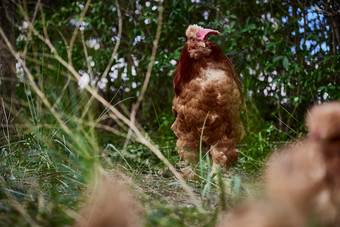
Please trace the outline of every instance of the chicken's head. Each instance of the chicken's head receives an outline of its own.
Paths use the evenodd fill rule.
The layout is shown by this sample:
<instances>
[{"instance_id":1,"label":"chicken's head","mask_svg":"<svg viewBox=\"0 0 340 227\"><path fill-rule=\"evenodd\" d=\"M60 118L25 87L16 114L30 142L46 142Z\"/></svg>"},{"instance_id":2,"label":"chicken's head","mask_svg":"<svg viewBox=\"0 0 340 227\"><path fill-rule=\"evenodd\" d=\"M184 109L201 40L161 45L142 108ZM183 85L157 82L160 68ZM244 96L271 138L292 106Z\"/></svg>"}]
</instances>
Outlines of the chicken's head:
<instances>
[{"instance_id":1,"label":"chicken's head","mask_svg":"<svg viewBox=\"0 0 340 227\"><path fill-rule=\"evenodd\" d=\"M191 25L187 28L186 33L188 50L190 54L190 57L195 59L199 59L202 57L209 55L211 51L209 44L208 37L209 34L219 35L220 34L217 30L205 29L200 26L196 25Z\"/></svg>"},{"instance_id":2,"label":"chicken's head","mask_svg":"<svg viewBox=\"0 0 340 227\"><path fill-rule=\"evenodd\" d=\"M329 173L340 173L340 102L334 101L324 104L318 105L312 108L307 118L307 124L309 131L309 139L319 146L318 150L323 154L323 156L327 162L327 168ZM340 175L337 175L334 179L336 178L340 187Z\"/></svg>"},{"instance_id":3,"label":"chicken's head","mask_svg":"<svg viewBox=\"0 0 340 227\"><path fill-rule=\"evenodd\" d=\"M313 107L308 115L306 120L310 135L311 139L316 141L335 142L337 141L340 142L340 102L333 101L335 102L330 102Z\"/></svg>"},{"instance_id":4,"label":"chicken's head","mask_svg":"<svg viewBox=\"0 0 340 227\"><path fill-rule=\"evenodd\" d=\"M310 139L316 146L316 150L321 153L326 163L327 175L327 183L331 185L336 188L340 188L340 122L340 102L335 101L319 105L312 108L309 115L307 117L307 124L309 131L309 135Z\"/></svg>"}]
</instances>

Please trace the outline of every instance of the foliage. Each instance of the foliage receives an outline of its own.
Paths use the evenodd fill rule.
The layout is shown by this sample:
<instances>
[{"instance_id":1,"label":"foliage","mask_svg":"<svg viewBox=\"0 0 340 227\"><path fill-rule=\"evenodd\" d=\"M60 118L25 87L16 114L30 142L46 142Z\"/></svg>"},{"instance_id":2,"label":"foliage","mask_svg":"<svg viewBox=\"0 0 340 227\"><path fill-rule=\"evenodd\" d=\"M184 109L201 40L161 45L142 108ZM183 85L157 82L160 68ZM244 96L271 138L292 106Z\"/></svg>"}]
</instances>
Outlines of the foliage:
<instances>
[{"instance_id":1,"label":"foliage","mask_svg":"<svg viewBox=\"0 0 340 227\"><path fill-rule=\"evenodd\" d=\"M188 24L195 23L221 31L220 37L211 37L213 42L219 44L227 55L232 58L243 79L244 87L244 94L249 102L254 102L264 119L273 121L280 130L284 130L294 136L294 131L304 131L301 123L308 108L316 103L339 98L339 48L333 33L340 27L333 27L335 18L318 8L319 2L272 1L216 1L214 5L204 1L197 3L193 1L166 1L161 5L164 9L164 22L151 80L138 117L147 130L170 126L174 119L170 110L173 93L172 86L173 63L177 61L185 41L184 33ZM119 1L122 12L123 30L120 38L118 32L118 17L115 2L108 3L98 2L92 3L80 27L84 34L92 69L88 69L80 36L76 38L72 58L73 64L85 80L99 85L104 96L113 102L125 100L123 104L131 107L140 91L151 54L151 48L156 30L158 2L149 1ZM53 5L53 11L45 7L47 31L61 56L67 58L67 45L63 42L71 39L71 32L79 21L85 2L77 1L67 2ZM44 65L49 61L57 71L57 76L45 77L41 82L47 91L52 91L49 98L57 99L55 92L61 89L68 79L62 76L63 70L57 62L45 59ZM114 46L119 38L121 42L118 52L108 78L100 79L100 75L104 70ZM28 51L45 53L46 49L38 42L28 45ZM43 20L36 18L35 27L42 29ZM18 41L18 48L23 48L26 39ZM52 71L44 69L44 75L55 75ZM24 26L18 26L19 34L25 32ZM159 130L164 133L169 132L166 128ZM72 96L66 92L63 96ZM34 13L33 7L30 13ZM77 87L76 82L73 89Z\"/></svg>"}]
</instances>

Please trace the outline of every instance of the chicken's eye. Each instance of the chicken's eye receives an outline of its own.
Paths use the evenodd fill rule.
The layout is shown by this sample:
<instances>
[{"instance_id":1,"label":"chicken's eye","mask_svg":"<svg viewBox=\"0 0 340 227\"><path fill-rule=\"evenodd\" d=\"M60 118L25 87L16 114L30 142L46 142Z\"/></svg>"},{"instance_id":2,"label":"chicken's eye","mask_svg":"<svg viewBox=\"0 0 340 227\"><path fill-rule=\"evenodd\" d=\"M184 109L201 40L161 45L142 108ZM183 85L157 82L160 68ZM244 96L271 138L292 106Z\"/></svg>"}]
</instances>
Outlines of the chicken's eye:
<instances>
[{"instance_id":1,"label":"chicken's eye","mask_svg":"<svg viewBox=\"0 0 340 227\"><path fill-rule=\"evenodd\" d=\"M191 41L195 41L195 38L191 37L190 39Z\"/></svg>"}]
</instances>

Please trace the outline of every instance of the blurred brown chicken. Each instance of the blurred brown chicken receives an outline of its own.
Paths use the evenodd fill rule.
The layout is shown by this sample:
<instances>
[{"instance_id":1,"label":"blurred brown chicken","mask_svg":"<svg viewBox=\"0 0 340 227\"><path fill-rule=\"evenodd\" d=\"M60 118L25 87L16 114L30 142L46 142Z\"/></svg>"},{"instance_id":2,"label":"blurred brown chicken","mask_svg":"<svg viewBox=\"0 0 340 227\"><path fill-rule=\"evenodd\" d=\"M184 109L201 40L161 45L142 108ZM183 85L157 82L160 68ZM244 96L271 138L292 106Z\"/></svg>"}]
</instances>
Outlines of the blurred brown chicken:
<instances>
[{"instance_id":1,"label":"blurred brown chicken","mask_svg":"<svg viewBox=\"0 0 340 227\"><path fill-rule=\"evenodd\" d=\"M306 120L309 131L308 139L303 140L286 148L282 151L271 158L266 174L268 180L267 185L267 193L272 197L290 206L303 216L306 217L306 221L311 219L315 214L323 226L340 226L340 102L331 102L313 107L307 116Z\"/></svg>"},{"instance_id":2,"label":"blurred brown chicken","mask_svg":"<svg viewBox=\"0 0 340 227\"><path fill-rule=\"evenodd\" d=\"M80 212L80 216L76 222L75 227L137 227L142 226L140 219L141 219L141 208L134 196L132 196L127 187L117 179L105 176L101 176L99 179L92 196L90 200Z\"/></svg>"},{"instance_id":3,"label":"blurred brown chicken","mask_svg":"<svg viewBox=\"0 0 340 227\"><path fill-rule=\"evenodd\" d=\"M269 200L250 200L237 205L231 212L225 213L220 222L215 227L303 227L303 220L297 214L293 212L289 209L281 204L275 203Z\"/></svg>"},{"instance_id":4,"label":"blurred brown chicken","mask_svg":"<svg viewBox=\"0 0 340 227\"><path fill-rule=\"evenodd\" d=\"M203 28L196 25L190 25L186 31L187 42L183 49L174 74L174 88L175 92L172 109L176 119L171 128L175 133L178 138L177 143L178 152L181 158L189 162L196 162L198 158L201 134L205 122L202 144L206 152L210 148L210 153L213 163L223 166L229 166L237 161L238 155L236 148L236 144L240 142L244 135L244 131L240 116L240 110L245 110L245 106L241 96L241 88L242 84L239 76L235 73L233 65L229 58L225 56L219 46L208 41L208 34L219 35L218 31Z\"/></svg>"},{"instance_id":5,"label":"blurred brown chicken","mask_svg":"<svg viewBox=\"0 0 340 227\"><path fill-rule=\"evenodd\" d=\"M281 204L300 216L307 221L306 217L311 213L310 207L314 205L316 197L324 186L323 181L325 177L325 164L322 159L322 156L317 152L315 152L315 145L308 140L304 140L290 145L272 156L268 163L268 168L266 171L266 195L269 199Z\"/></svg>"},{"instance_id":6,"label":"blurred brown chicken","mask_svg":"<svg viewBox=\"0 0 340 227\"><path fill-rule=\"evenodd\" d=\"M218 225L218 227L236 227L240 226L271 227L285 227L324 226L335 227L340 226L340 102L331 102L313 107L307 116L306 121L309 131L308 138L292 143L273 155L269 160L265 175L266 180L265 189L265 197L261 200L249 201L237 206L230 212L226 213Z\"/></svg>"},{"instance_id":7,"label":"blurred brown chicken","mask_svg":"<svg viewBox=\"0 0 340 227\"><path fill-rule=\"evenodd\" d=\"M340 102L332 102L313 107L306 119L309 132L310 139L315 145L315 151L320 153L323 159L325 166L325 176L323 180L323 187L316 201L316 208L322 219L328 226L340 226Z\"/></svg>"}]
</instances>

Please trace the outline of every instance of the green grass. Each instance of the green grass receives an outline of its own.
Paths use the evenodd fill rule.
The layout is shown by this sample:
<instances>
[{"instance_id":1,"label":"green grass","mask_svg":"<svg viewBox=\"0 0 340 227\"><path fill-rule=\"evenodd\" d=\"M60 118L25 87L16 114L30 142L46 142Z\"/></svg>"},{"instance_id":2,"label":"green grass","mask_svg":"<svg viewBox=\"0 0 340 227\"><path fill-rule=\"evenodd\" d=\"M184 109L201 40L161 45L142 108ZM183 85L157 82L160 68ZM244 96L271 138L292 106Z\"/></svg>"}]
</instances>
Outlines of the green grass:
<instances>
[{"instance_id":1,"label":"green grass","mask_svg":"<svg viewBox=\"0 0 340 227\"><path fill-rule=\"evenodd\" d=\"M105 108L97 118L95 112L91 107L82 118L93 125L80 120L80 113L86 104L83 92L78 90L73 98L78 99L77 105L73 105L70 99L66 96L60 100L58 113L64 119L63 123L71 130L67 133L52 113L39 102L39 98L34 95L26 95L28 105L18 113L18 119L24 119L17 124L24 127L18 129L21 135L19 139L10 138L5 144L0 147L0 165L1 169L0 188L0 220L1 226L72 226L79 210L86 202L92 181L97 177L98 168L102 168L109 172L123 174L131 178L131 188L141 202L143 210L143 226L215 226L219 219L221 212L230 210L237 202L249 197L255 197L261 194L262 186L261 174L265 162L271 152L282 144L286 137L281 133L270 123L261 124L263 127L247 133L243 141L238 146L239 154L239 161L227 171L217 173L217 180L213 180L210 175L211 167L211 161L208 155L204 154L201 149L197 170L198 176L195 181L187 181L201 205L196 207L191 198L171 172L165 163L158 158L148 147L134 140L130 141L125 152L123 148L126 138L94 127L109 109ZM158 129L149 130L147 135L174 167L180 172L179 159L176 148L176 138L170 129L173 118L162 116L161 120L157 118Z\"/></svg>"},{"instance_id":2,"label":"green grass","mask_svg":"<svg viewBox=\"0 0 340 227\"><path fill-rule=\"evenodd\" d=\"M0 222L10 225L24 226L31 222L43 226L63 226L72 225L74 218L71 213L77 212L81 203L84 199L82 193L87 190L88 183L94 176L96 165L101 165L108 171L119 171L131 177L134 187L141 189L138 194L145 212L143 226L214 226L221 210L228 210L238 201L250 196L256 196L261 190L260 175L264 159L275 145L266 139L263 131L253 134L249 134L244 141L251 141L240 145L240 161L228 171L220 174L220 180L215 182L210 179L210 161L207 155L202 155L199 164L200 176L196 181L188 182L193 189L196 196L202 200L202 207L195 207L186 193L176 179L162 162L145 146L133 141L129 144L126 152L121 151L124 141L111 134L106 134L100 144L96 144L97 133L88 133L84 130L75 130L73 137L64 134L62 130L50 129L38 129L34 128L25 132L19 141L14 141L1 147L0 164L2 169L0 195ZM179 161L173 136L151 136L167 159L175 166ZM265 133L273 133L266 128ZM110 143L102 142L110 139Z\"/></svg>"}]
</instances>

